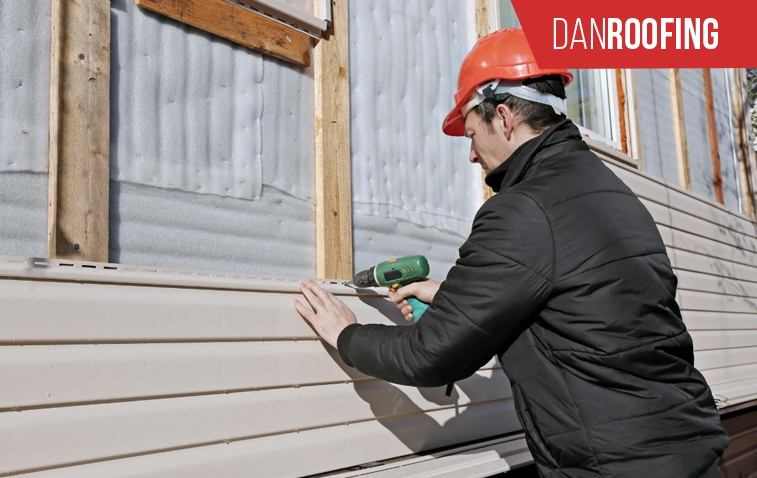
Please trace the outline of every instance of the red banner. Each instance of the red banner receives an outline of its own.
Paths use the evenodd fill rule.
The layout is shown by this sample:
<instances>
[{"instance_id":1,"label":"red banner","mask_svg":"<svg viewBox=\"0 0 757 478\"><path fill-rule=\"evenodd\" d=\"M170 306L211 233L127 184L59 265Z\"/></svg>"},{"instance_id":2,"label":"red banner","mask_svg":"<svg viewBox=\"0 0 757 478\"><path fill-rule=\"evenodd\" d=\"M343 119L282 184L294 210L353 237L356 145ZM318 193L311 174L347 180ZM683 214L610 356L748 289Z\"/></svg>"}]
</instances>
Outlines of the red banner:
<instances>
[{"instance_id":1,"label":"red banner","mask_svg":"<svg viewBox=\"0 0 757 478\"><path fill-rule=\"evenodd\" d=\"M714 68L727 67L740 68L757 67L757 0L741 0L723 3L674 0L606 1L593 0L576 2L547 0L511 0L540 68Z\"/></svg>"}]
</instances>

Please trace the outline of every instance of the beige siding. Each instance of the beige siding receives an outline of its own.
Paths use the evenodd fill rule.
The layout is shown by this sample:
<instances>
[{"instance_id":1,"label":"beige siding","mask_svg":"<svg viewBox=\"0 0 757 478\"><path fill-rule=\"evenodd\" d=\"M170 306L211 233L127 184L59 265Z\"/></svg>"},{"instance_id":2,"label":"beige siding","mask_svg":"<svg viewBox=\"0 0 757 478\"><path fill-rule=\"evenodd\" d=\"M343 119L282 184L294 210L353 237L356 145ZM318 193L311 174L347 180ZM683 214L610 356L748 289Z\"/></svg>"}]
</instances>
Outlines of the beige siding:
<instances>
[{"instance_id":1,"label":"beige siding","mask_svg":"<svg viewBox=\"0 0 757 478\"><path fill-rule=\"evenodd\" d=\"M0 473L31 473L43 476L249 476L303 476L510 433L518 430L506 377L493 360L476 375L457 384L452 397L445 397L443 388L423 389L397 386L367 377L344 365L333 350L323 345L290 305L298 290L296 280L178 274L174 271L123 267L118 271L61 266L56 261L34 267L6 260L0 264L3 285L0 292L0 430ZM393 305L380 295L369 291L360 295L342 285L324 285L342 297L365 322L393 324L402 321Z\"/></svg>"}]
</instances>

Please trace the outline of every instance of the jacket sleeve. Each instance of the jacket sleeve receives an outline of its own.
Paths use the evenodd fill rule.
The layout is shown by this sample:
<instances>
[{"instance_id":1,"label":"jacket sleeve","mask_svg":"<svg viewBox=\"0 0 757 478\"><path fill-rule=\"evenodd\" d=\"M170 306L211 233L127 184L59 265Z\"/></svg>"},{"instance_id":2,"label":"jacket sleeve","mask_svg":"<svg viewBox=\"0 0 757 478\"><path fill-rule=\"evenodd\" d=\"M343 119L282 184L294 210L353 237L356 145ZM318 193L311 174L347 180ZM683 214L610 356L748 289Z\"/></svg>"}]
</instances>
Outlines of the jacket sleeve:
<instances>
[{"instance_id":1,"label":"jacket sleeve","mask_svg":"<svg viewBox=\"0 0 757 478\"><path fill-rule=\"evenodd\" d=\"M476 216L470 236L460 250L460 257L449 273L423 317L414 326L350 325L338 337L338 349L343 360L363 373L398 384L426 387L445 385L470 376L515 340L519 334L534 322L547 302L552 289L551 277L554 267L554 250L551 226L543 210L528 196L521 193L505 193L493 197L484 204Z\"/></svg>"}]
</instances>

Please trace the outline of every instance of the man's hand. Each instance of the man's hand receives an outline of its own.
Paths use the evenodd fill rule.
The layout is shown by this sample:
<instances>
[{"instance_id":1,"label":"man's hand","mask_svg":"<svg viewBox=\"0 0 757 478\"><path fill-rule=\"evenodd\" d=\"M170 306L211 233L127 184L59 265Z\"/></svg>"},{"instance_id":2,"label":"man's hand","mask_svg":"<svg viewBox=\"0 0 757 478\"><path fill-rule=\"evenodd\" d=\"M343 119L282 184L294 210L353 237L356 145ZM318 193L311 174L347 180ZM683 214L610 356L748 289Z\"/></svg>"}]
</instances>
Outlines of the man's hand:
<instances>
[{"instance_id":1,"label":"man's hand","mask_svg":"<svg viewBox=\"0 0 757 478\"><path fill-rule=\"evenodd\" d=\"M408 321L413 321L412 313L414 309L407 302L407 297L414 296L419 300L426 303L431 303L433 299L440 287L441 283L431 280L424 280L426 281L415 282L400 288L395 293L390 288L389 299L394 302Z\"/></svg>"},{"instance_id":2,"label":"man's hand","mask_svg":"<svg viewBox=\"0 0 757 478\"><path fill-rule=\"evenodd\" d=\"M313 326L318 335L333 347L337 349L337 340L341 332L349 325L357 323L354 313L340 300L330 293L321 289L312 279L300 284L300 289L314 311L312 311L303 305L297 300L292 301L298 313Z\"/></svg>"}]
</instances>

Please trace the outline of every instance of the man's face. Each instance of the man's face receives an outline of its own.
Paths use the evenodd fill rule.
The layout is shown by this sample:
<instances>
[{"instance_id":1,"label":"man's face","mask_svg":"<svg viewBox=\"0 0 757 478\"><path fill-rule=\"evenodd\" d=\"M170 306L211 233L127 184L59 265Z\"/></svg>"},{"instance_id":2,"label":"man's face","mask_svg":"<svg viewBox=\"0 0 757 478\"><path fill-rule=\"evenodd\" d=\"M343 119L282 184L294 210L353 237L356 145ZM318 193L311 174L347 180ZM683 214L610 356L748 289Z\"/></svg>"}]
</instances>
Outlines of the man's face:
<instances>
[{"instance_id":1,"label":"man's face","mask_svg":"<svg viewBox=\"0 0 757 478\"><path fill-rule=\"evenodd\" d=\"M471 146L469 160L472 163L480 164L486 175L503 163L509 156L512 151L508 140L505 135L502 118L496 115L491 125L486 123L476 111L470 111L466 117L465 122L465 136L471 139Z\"/></svg>"}]
</instances>

